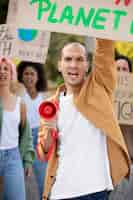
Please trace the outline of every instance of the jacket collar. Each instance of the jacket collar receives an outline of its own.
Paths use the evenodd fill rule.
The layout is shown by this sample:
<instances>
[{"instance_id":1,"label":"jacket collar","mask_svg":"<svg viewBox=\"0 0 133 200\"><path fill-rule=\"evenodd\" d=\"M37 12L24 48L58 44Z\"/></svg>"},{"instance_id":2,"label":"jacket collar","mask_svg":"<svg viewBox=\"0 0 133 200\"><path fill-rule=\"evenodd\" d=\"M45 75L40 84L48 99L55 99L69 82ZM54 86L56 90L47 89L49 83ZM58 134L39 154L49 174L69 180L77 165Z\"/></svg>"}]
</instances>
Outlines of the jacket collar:
<instances>
[{"instance_id":1,"label":"jacket collar","mask_svg":"<svg viewBox=\"0 0 133 200\"><path fill-rule=\"evenodd\" d=\"M59 101L59 97L61 92L65 92L66 90L65 84L61 84L57 89L55 95L54 94L53 99L57 100L58 101Z\"/></svg>"}]
</instances>

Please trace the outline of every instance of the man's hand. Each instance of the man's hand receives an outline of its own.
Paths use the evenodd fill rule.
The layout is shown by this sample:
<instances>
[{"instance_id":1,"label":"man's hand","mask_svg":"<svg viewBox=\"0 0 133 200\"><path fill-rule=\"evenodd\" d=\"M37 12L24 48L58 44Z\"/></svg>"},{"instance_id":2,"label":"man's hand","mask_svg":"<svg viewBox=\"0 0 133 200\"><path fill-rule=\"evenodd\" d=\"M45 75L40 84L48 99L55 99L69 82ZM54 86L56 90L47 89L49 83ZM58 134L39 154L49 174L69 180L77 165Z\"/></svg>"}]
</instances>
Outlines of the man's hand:
<instances>
[{"instance_id":1,"label":"man's hand","mask_svg":"<svg viewBox=\"0 0 133 200\"><path fill-rule=\"evenodd\" d=\"M57 119L55 117L55 119L48 121L44 120L43 125L44 125L46 129L56 129L56 123Z\"/></svg>"}]
</instances>

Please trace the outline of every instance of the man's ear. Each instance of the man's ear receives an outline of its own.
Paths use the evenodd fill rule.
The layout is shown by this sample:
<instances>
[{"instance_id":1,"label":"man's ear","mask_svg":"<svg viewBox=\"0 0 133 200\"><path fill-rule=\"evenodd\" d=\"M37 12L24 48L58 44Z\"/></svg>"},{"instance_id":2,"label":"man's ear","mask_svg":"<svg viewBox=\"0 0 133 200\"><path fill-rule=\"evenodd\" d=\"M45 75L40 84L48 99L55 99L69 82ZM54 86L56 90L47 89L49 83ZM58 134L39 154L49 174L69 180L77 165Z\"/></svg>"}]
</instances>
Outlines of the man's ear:
<instances>
[{"instance_id":1,"label":"man's ear","mask_svg":"<svg viewBox=\"0 0 133 200\"><path fill-rule=\"evenodd\" d=\"M85 72L87 73L89 71L89 67L87 65L86 68Z\"/></svg>"},{"instance_id":2,"label":"man's ear","mask_svg":"<svg viewBox=\"0 0 133 200\"><path fill-rule=\"evenodd\" d=\"M88 60L86 63L86 74L88 72L90 68L90 64Z\"/></svg>"},{"instance_id":3,"label":"man's ear","mask_svg":"<svg viewBox=\"0 0 133 200\"><path fill-rule=\"evenodd\" d=\"M61 61L58 61L58 71L61 72Z\"/></svg>"}]
</instances>

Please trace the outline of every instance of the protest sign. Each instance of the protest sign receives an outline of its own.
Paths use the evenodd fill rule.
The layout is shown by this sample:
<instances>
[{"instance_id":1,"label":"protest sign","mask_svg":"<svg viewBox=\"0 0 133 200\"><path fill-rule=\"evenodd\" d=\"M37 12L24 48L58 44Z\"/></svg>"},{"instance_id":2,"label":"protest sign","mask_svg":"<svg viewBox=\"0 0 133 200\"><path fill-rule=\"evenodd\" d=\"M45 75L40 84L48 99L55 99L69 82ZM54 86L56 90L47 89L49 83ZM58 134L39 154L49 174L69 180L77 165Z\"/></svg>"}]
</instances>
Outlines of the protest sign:
<instances>
[{"instance_id":1,"label":"protest sign","mask_svg":"<svg viewBox=\"0 0 133 200\"><path fill-rule=\"evenodd\" d=\"M13 43L15 36L16 33L15 32L12 26L8 25L10 26L8 26L4 24L3 24L1 25L0 26L0 56L3 56L12 57L13 49Z\"/></svg>"},{"instance_id":2,"label":"protest sign","mask_svg":"<svg viewBox=\"0 0 133 200\"><path fill-rule=\"evenodd\" d=\"M12 55L20 59L21 60L30 61L34 62L45 63L46 58L48 50L50 38L50 32L42 30L32 29L20 28L22 29L17 29L16 24L16 18L18 10L18 0L10 0L9 2L7 20L7 24L12 24L14 27L14 31L16 31L16 36L14 39L13 47L12 51Z\"/></svg>"},{"instance_id":3,"label":"protest sign","mask_svg":"<svg viewBox=\"0 0 133 200\"><path fill-rule=\"evenodd\" d=\"M118 76L117 87L115 91L115 102L114 100L115 109L117 117L118 120L120 124L133 125L133 74L125 73L119 73Z\"/></svg>"},{"instance_id":4,"label":"protest sign","mask_svg":"<svg viewBox=\"0 0 133 200\"><path fill-rule=\"evenodd\" d=\"M45 63L45 62L47 55L49 45L50 37L50 33L45 31L29 29L18 29L17 36L17 37L15 40L14 48L13 52L14 56L20 59L21 60L30 61L34 62Z\"/></svg>"},{"instance_id":5,"label":"protest sign","mask_svg":"<svg viewBox=\"0 0 133 200\"><path fill-rule=\"evenodd\" d=\"M17 31L15 25L3 24L1 25L0 26L0 56L4 56L12 58L15 57L21 60L30 61L34 62L45 63L46 58L49 44L50 38L50 33L45 31L32 30L26 29L18 29Z\"/></svg>"},{"instance_id":6,"label":"protest sign","mask_svg":"<svg viewBox=\"0 0 133 200\"><path fill-rule=\"evenodd\" d=\"M127 7L122 0L117 6L114 2L114 0L68 0L64 1L60 0L24 0L18 2L18 13L16 17L17 21L17 26L21 28L22 27L40 29L57 32L69 33L83 35L98 37L103 38L108 38L116 40L122 40L133 41L133 0Z\"/></svg>"}]
</instances>

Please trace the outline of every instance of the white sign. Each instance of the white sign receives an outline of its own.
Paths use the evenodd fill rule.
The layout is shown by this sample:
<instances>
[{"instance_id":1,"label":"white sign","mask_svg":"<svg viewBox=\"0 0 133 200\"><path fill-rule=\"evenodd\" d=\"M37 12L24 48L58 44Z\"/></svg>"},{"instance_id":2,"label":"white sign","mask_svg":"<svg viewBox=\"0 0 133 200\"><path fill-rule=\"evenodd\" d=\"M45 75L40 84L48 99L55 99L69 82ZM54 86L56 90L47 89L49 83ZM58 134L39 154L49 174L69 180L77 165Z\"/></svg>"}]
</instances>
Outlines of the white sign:
<instances>
[{"instance_id":1,"label":"white sign","mask_svg":"<svg viewBox=\"0 0 133 200\"><path fill-rule=\"evenodd\" d=\"M18 2L18 13L16 17L17 22L17 26L21 28L22 27L40 29L57 32L69 33L83 35L98 37L103 38L108 38L116 40L122 40L133 41L133 0L129 5L125 6L124 0L119 3L119 5L115 5L114 0L54 0L23 0Z\"/></svg>"},{"instance_id":2,"label":"white sign","mask_svg":"<svg viewBox=\"0 0 133 200\"><path fill-rule=\"evenodd\" d=\"M118 76L118 81L117 88L115 92L115 108L117 116L117 118L120 124L133 125L133 74L125 73L120 73Z\"/></svg>"},{"instance_id":3,"label":"white sign","mask_svg":"<svg viewBox=\"0 0 133 200\"><path fill-rule=\"evenodd\" d=\"M42 31L35 30L19 29L18 32L17 39L15 40L14 51L14 56L22 60L35 62L44 63L45 63L47 55L49 45L50 37L50 33L42 30Z\"/></svg>"},{"instance_id":4,"label":"white sign","mask_svg":"<svg viewBox=\"0 0 133 200\"><path fill-rule=\"evenodd\" d=\"M45 62L47 55L49 45L50 37L50 33L45 31L32 30L24 29L19 29L17 33L16 28L14 25L3 24L1 25L0 26L0 56L4 56L13 58L14 57L15 57L21 60L30 61L34 62L45 63Z\"/></svg>"}]
</instances>

